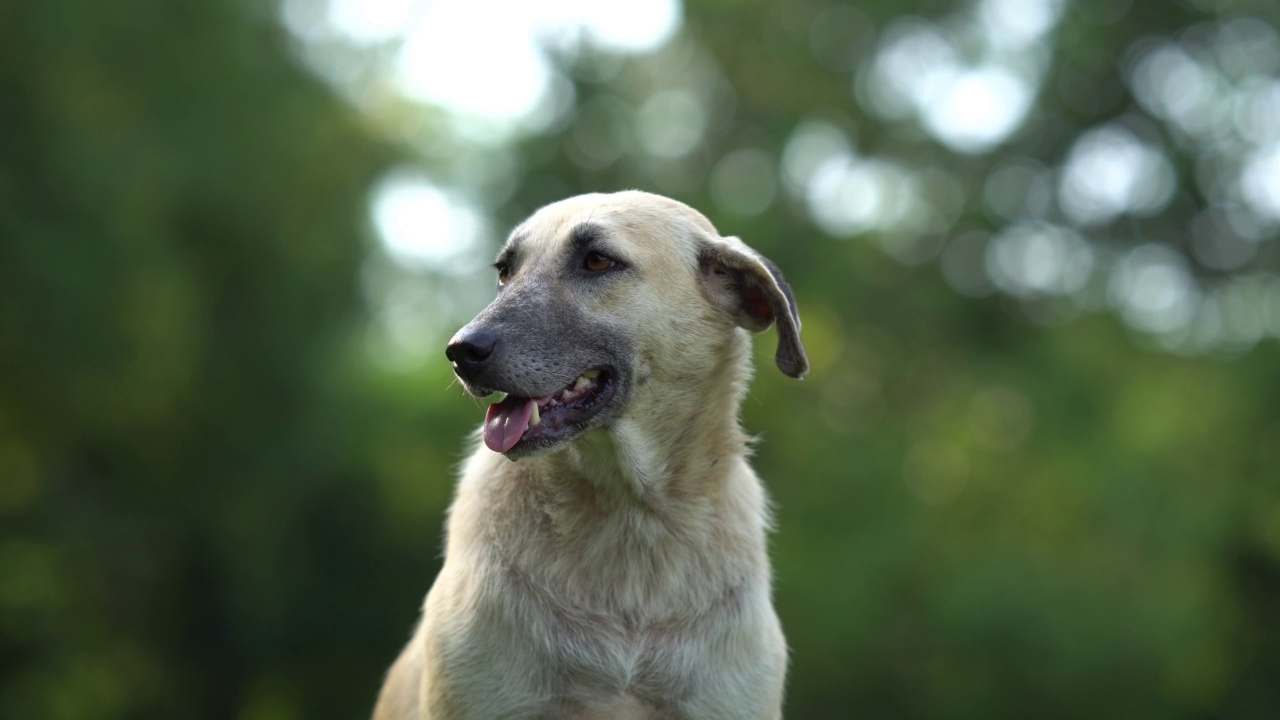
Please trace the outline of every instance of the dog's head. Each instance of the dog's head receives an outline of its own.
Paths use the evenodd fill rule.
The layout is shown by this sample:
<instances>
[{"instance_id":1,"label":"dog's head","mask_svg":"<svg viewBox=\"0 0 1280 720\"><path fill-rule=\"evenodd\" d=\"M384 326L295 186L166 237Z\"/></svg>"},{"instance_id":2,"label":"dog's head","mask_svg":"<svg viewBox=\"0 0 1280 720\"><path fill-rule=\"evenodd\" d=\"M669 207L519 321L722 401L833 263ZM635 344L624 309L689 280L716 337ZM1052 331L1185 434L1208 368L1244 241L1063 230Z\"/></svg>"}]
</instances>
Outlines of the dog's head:
<instances>
[{"instance_id":1,"label":"dog's head","mask_svg":"<svg viewBox=\"0 0 1280 720\"><path fill-rule=\"evenodd\" d=\"M544 207L515 229L497 259L498 297L450 341L446 353L465 388L476 397L504 391L507 397L489 408L482 434L488 448L511 457L562 448L591 428L606 425L637 409L631 399L644 387L662 389L646 397L687 398L715 385L708 380L717 373L739 371L732 364L742 362L740 327L759 332L776 323L778 331L777 366L786 374L799 379L808 369L794 298L777 267L734 237L722 238L704 216L681 203L644 192L578 196Z\"/></svg>"}]
</instances>

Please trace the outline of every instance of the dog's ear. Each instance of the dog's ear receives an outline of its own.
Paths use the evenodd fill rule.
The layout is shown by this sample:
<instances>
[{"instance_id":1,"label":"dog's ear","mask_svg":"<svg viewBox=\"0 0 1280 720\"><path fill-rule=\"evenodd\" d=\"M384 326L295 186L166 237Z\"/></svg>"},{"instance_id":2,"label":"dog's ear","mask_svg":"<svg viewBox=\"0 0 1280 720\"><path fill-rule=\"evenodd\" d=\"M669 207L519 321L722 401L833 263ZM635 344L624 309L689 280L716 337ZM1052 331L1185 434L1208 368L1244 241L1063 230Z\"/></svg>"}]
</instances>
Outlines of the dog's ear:
<instances>
[{"instance_id":1,"label":"dog's ear","mask_svg":"<svg viewBox=\"0 0 1280 720\"><path fill-rule=\"evenodd\" d=\"M710 239L701 246L699 261L703 285L713 303L734 316L738 325L754 332L762 332L776 322L778 339L775 361L780 370L788 376L799 379L807 373L810 365L800 336L801 323L792 291L777 266L735 237Z\"/></svg>"}]
</instances>

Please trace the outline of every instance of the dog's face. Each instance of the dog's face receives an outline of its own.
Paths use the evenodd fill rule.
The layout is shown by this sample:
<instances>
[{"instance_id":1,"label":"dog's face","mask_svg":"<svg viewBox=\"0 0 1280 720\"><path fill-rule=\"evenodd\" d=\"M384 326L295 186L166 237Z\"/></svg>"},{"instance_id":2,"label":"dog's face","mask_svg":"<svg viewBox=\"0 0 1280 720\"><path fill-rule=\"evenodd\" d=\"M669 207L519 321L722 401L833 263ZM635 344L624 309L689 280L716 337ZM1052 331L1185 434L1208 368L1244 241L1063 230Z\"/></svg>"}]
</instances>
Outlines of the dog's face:
<instances>
[{"instance_id":1,"label":"dog's face","mask_svg":"<svg viewBox=\"0 0 1280 720\"><path fill-rule=\"evenodd\" d=\"M721 238L703 215L673 200L638 192L578 196L544 207L515 229L497 258L497 299L453 337L446 352L465 388L476 397L504 391L507 397L489 408L482 434L487 447L511 458L563 448L589 429L606 425L634 409L632 399L642 387L658 387L669 395L697 391L720 366L737 326L760 332L777 320L779 333L778 366L798 379L809 365L799 338L799 318L789 289L775 266L734 238Z\"/></svg>"}]
</instances>

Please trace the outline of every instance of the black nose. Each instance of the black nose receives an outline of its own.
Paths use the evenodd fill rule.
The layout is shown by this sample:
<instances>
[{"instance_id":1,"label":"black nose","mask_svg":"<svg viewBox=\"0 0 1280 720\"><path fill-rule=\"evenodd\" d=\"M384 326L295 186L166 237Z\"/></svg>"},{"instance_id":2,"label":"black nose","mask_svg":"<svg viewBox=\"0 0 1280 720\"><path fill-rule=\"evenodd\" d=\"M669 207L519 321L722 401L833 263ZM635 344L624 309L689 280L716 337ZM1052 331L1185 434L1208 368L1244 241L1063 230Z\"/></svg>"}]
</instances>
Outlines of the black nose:
<instances>
[{"instance_id":1,"label":"black nose","mask_svg":"<svg viewBox=\"0 0 1280 720\"><path fill-rule=\"evenodd\" d=\"M497 344L497 335L491 331L484 329L471 330L464 328L450 342L446 349L446 355L453 364L456 371L465 378L469 378L480 371L489 361Z\"/></svg>"}]
</instances>

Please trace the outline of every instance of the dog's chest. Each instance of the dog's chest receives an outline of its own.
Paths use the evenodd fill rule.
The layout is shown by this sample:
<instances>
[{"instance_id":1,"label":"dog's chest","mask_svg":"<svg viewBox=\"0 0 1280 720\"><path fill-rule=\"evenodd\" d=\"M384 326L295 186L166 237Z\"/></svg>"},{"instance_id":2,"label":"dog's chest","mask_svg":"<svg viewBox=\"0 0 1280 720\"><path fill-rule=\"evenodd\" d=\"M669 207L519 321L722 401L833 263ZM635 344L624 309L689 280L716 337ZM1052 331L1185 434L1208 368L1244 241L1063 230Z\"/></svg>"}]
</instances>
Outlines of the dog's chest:
<instances>
[{"instance_id":1,"label":"dog's chest","mask_svg":"<svg viewBox=\"0 0 1280 720\"><path fill-rule=\"evenodd\" d=\"M670 703L678 703L704 682L707 670L716 666L713 648L733 624L741 599L735 591L725 592L711 604L698 593L677 593L674 588L664 588L665 597L619 606L615 597L600 605L589 602L577 603L536 591L520 601L525 622L523 629L529 646L538 648L536 664L542 669L542 686L567 703L566 711L556 717L592 718L645 718L669 717ZM530 592L526 588L512 588L516 592Z\"/></svg>"},{"instance_id":2,"label":"dog's chest","mask_svg":"<svg viewBox=\"0 0 1280 720\"><path fill-rule=\"evenodd\" d=\"M549 619L544 671L546 685L567 704L564 716L586 720L590 718L647 718L660 716L654 698L662 698L664 703L684 697L698 670L696 663L690 662L696 642L686 629L676 630L655 626L644 626L615 618L605 618L574 614Z\"/></svg>"},{"instance_id":3,"label":"dog's chest","mask_svg":"<svg viewBox=\"0 0 1280 720\"><path fill-rule=\"evenodd\" d=\"M514 646L530 650L529 663L538 668L540 691L564 703L563 710L548 716L576 718L673 718L672 709L706 682L706 673L721 664L713 661L716 649L737 624L751 573L737 557L752 550L749 542L733 543L729 552L711 537L715 523L682 523L648 510L618 506L597 508L582 502L547 503L545 497L515 524L506 528L514 541L493 545L502 548L502 586L492 598L503 607ZM686 528L677 535L671 527Z\"/></svg>"},{"instance_id":4,"label":"dog's chest","mask_svg":"<svg viewBox=\"0 0 1280 720\"><path fill-rule=\"evenodd\" d=\"M649 575L647 583L643 572L615 559L612 565L581 561L572 571L558 576L530 577L513 572L505 595L522 617L511 625L524 635L526 647L536 648L545 688L574 705L562 715L575 718L655 718L658 710L637 699L677 698L687 693L689 684L701 670L696 658L705 655L707 640L722 624L723 608L712 605L695 588L707 586L678 580L682 573Z\"/></svg>"}]
</instances>

